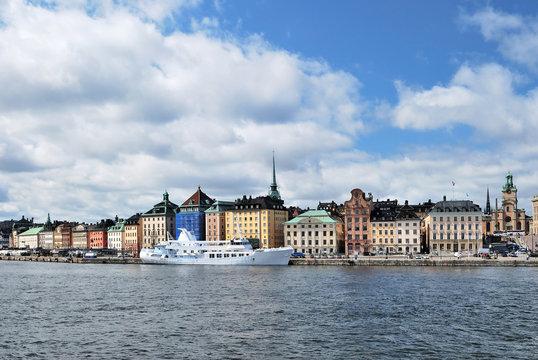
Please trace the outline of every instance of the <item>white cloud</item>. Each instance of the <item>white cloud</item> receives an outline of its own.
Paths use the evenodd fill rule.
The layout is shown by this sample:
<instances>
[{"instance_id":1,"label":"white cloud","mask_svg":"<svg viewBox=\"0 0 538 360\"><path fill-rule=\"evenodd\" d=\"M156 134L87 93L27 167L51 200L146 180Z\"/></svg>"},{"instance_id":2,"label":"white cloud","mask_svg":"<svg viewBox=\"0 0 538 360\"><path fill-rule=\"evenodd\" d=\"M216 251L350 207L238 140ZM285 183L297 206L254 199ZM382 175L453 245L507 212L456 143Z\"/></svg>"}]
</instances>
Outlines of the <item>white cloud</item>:
<instances>
[{"instance_id":1,"label":"white cloud","mask_svg":"<svg viewBox=\"0 0 538 360\"><path fill-rule=\"evenodd\" d=\"M534 89L523 95L516 93L513 85L519 81L519 76L497 64L487 64L474 68L466 65L462 66L446 86L438 85L428 89L412 89L399 82L395 83L398 93L399 101L393 110L392 117L394 125L399 127L423 130L443 128L458 124L464 124L476 129L480 135L484 135L490 138L497 138L507 142L516 138L520 141L531 139L531 134L538 129L538 120L535 115L538 104L538 89Z\"/></svg>"},{"instance_id":2,"label":"white cloud","mask_svg":"<svg viewBox=\"0 0 538 360\"><path fill-rule=\"evenodd\" d=\"M471 25L479 27L483 36L486 40L498 42L501 54L511 61L527 66L534 71L538 71L538 22L535 18L525 17L520 15L508 14L494 9L490 7L487 7L473 14L462 14L461 19L465 25Z\"/></svg>"},{"instance_id":3,"label":"white cloud","mask_svg":"<svg viewBox=\"0 0 538 360\"><path fill-rule=\"evenodd\" d=\"M270 180L270 155L274 148L281 159L296 158L281 161L283 168L294 169L317 163L316 153L321 145L329 153L351 145L351 138L363 128L358 81L349 74L332 70L327 64L303 59L296 55L273 47L256 35L244 41L229 37L220 39L204 32L163 34L146 18L161 19L187 3L182 1L125 3L108 1L88 2L58 1L40 6L13 0L0 6L0 83L11 90L0 93L0 126L6 131L0 143L0 180L7 188L8 200L0 203L0 214L29 213L82 220L146 210L159 200L162 191L166 186L175 200L189 196L198 184L208 184L223 196L237 197L242 193L259 193ZM202 19L199 23L205 27L219 27L216 19ZM147 193L154 195L154 201L142 204L137 199L147 200Z\"/></svg>"}]
</instances>

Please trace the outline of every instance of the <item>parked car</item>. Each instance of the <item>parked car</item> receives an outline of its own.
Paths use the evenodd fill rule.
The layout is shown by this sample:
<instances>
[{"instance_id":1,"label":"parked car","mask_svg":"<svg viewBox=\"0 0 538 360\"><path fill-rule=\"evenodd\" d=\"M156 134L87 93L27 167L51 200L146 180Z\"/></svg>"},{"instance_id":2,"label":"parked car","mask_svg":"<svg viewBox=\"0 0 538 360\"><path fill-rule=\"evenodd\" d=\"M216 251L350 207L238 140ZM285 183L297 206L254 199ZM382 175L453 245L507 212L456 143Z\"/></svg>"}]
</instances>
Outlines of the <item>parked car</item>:
<instances>
[{"instance_id":1,"label":"parked car","mask_svg":"<svg viewBox=\"0 0 538 360\"><path fill-rule=\"evenodd\" d=\"M418 254L414 257L417 259L422 259L422 255L420 254Z\"/></svg>"},{"instance_id":2,"label":"parked car","mask_svg":"<svg viewBox=\"0 0 538 360\"><path fill-rule=\"evenodd\" d=\"M305 257L304 253L300 252L296 252L292 253L291 257L294 258L305 258Z\"/></svg>"}]
</instances>

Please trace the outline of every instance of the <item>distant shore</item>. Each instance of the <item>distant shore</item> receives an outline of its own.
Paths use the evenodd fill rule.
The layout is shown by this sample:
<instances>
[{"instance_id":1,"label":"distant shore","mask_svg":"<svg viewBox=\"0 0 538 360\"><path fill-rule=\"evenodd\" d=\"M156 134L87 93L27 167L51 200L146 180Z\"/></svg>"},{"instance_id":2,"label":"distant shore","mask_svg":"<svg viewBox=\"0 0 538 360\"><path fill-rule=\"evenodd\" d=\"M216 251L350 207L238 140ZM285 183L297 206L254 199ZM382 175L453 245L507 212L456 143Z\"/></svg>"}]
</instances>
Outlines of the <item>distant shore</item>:
<instances>
[{"instance_id":1,"label":"distant shore","mask_svg":"<svg viewBox=\"0 0 538 360\"><path fill-rule=\"evenodd\" d=\"M482 266L491 267L538 267L538 257L530 257L528 261L526 257L511 258L513 257L502 257L495 259L491 259L463 258L459 259L451 257L433 257L430 259L410 259L402 257L375 257L359 256L356 260L351 258L343 259L313 258L292 258L289 265L300 266L408 266L455 266L459 267L463 266L472 267ZM139 258L106 257L90 258L79 258L43 256L0 256L0 260L7 261L23 261L64 263L87 264L143 264Z\"/></svg>"}]
</instances>

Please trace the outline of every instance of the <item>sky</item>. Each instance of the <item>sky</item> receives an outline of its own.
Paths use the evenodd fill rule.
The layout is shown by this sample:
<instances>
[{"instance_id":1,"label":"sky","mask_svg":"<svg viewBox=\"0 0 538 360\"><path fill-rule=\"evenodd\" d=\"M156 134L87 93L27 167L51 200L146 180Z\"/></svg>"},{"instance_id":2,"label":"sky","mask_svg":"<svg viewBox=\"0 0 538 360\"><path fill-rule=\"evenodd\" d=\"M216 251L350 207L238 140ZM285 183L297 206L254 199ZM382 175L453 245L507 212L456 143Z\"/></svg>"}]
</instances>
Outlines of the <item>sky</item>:
<instances>
[{"instance_id":1,"label":"sky","mask_svg":"<svg viewBox=\"0 0 538 360\"><path fill-rule=\"evenodd\" d=\"M538 1L432 0L333 1L265 0L3 0L0 7L0 220L32 217L43 223L49 213L53 219L91 222L116 216L125 217L151 209L167 190L173 203L182 204L199 186L209 197L230 202L245 195L264 196L269 191L273 151L275 156L278 186L285 205L315 208L320 201L348 201L352 189L359 188L379 200L392 199L414 203L452 199L469 199L484 208L488 186L493 204L500 197L507 170L513 174L521 208L532 214L531 199L538 191Z\"/></svg>"}]
</instances>

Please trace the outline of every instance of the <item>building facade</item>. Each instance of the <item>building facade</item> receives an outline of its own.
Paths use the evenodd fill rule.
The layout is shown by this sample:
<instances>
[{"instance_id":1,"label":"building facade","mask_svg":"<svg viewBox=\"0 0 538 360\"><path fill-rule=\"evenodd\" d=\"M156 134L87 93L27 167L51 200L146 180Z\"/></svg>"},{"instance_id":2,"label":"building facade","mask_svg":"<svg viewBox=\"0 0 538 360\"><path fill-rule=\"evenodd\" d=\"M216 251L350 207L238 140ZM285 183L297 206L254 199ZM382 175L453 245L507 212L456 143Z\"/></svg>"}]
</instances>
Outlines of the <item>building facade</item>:
<instances>
[{"instance_id":1,"label":"building facade","mask_svg":"<svg viewBox=\"0 0 538 360\"><path fill-rule=\"evenodd\" d=\"M209 241L222 241L226 239L226 211L234 206L234 202L219 201L215 201L210 208L205 211L206 227L206 239Z\"/></svg>"},{"instance_id":2,"label":"building facade","mask_svg":"<svg viewBox=\"0 0 538 360\"><path fill-rule=\"evenodd\" d=\"M107 248L108 244L108 239L107 224L104 222L102 222L97 224L91 225L88 230L89 248L92 249L103 249ZM110 224L111 227L114 224Z\"/></svg>"},{"instance_id":3,"label":"building facade","mask_svg":"<svg viewBox=\"0 0 538 360\"><path fill-rule=\"evenodd\" d=\"M448 252L469 251L472 253L476 253L478 249L482 247L482 212L479 206L468 200L457 200L447 201L445 196L443 200L437 203L429 212L425 220L426 222L428 236L431 247L431 251L438 252Z\"/></svg>"},{"instance_id":4,"label":"building facade","mask_svg":"<svg viewBox=\"0 0 538 360\"><path fill-rule=\"evenodd\" d=\"M414 208L408 204L407 200L404 205L399 207L395 220L396 225L397 247L396 249L399 254L417 253L421 252L421 219L417 214Z\"/></svg>"},{"instance_id":5,"label":"building facade","mask_svg":"<svg viewBox=\"0 0 538 360\"><path fill-rule=\"evenodd\" d=\"M129 255L134 257L138 257L141 249L142 239L142 219L141 214L135 214L125 221L125 231L123 247L125 253Z\"/></svg>"},{"instance_id":6,"label":"building facade","mask_svg":"<svg viewBox=\"0 0 538 360\"><path fill-rule=\"evenodd\" d=\"M123 219L119 219L116 224L110 227L107 232L108 240L108 249L115 249L119 251L123 250L124 239L125 233L125 222Z\"/></svg>"},{"instance_id":7,"label":"building facade","mask_svg":"<svg viewBox=\"0 0 538 360\"><path fill-rule=\"evenodd\" d=\"M169 200L169 194L165 191L163 194L163 200L157 204L153 206L154 207L142 215L143 235L142 243L142 247L147 248L152 248L157 244L167 239L167 232L173 237L176 238L176 231L175 227L176 223L176 214L178 206Z\"/></svg>"},{"instance_id":8,"label":"building facade","mask_svg":"<svg viewBox=\"0 0 538 360\"><path fill-rule=\"evenodd\" d=\"M372 203L372 208L370 216L370 226L371 252L382 252L388 254L393 254L398 252L396 231L396 218L398 207L397 200L391 200L387 199L386 201L376 201Z\"/></svg>"},{"instance_id":9,"label":"building facade","mask_svg":"<svg viewBox=\"0 0 538 360\"><path fill-rule=\"evenodd\" d=\"M214 201L201 190L199 185L197 191L182 204L178 207L176 216L176 238L179 238L180 233L177 229L184 228L194 233L194 234L198 240L206 240L206 221L205 217L206 215L205 211L210 208Z\"/></svg>"},{"instance_id":10,"label":"building facade","mask_svg":"<svg viewBox=\"0 0 538 360\"><path fill-rule=\"evenodd\" d=\"M513 176L509 171L505 178L505 183L502 189L502 195L501 206L499 209L497 199L495 202L495 209L490 209L489 188L487 191L487 201L483 219L484 225L483 227L485 235L493 235L499 232L509 232L518 231L522 232L526 235L530 233L530 229L532 218L525 214L525 209L518 209L517 187L513 184Z\"/></svg>"},{"instance_id":11,"label":"building facade","mask_svg":"<svg viewBox=\"0 0 538 360\"><path fill-rule=\"evenodd\" d=\"M343 222L339 217L331 216L326 210L312 210L301 214L294 218L284 223L285 239L285 245L293 247L295 252L299 252L307 254L321 254L328 255L344 252L344 239Z\"/></svg>"},{"instance_id":12,"label":"building facade","mask_svg":"<svg viewBox=\"0 0 538 360\"><path fill-rule=\"evenodd\" d=\"M19 241L19 234L20 234L35 226L34 225L33 218L31 219L26 219L23 215L20 220L16 221L13 222L12 229L9 239L9 246L13 248L17 248L20 246Z\"/></svg>"},{"instance_id":13,"label":"building facade","mask_svg":"<svg viewBox=\"0 0 538 360\"><path fill-rule=\"evenodd\" d=\"M39 226L41 227L37 227L31 228L24 232L19 234L18 236L19 246L17 246L21 248L34 249L38 248L39 240L39 235L42 230L43 232L44 226Z\"/></svg>"},{"instance_id":14,"label":"building facade","mask_svg":"<svg viewBox=\"0 0 538 360\"><path fill-rule=\"evenodd\" d=\"M85 249L89 248L88 243L88 225L84 224L79 224L72 228L73 246L73 248L80 249Z\"/></svg>"},{"instance_id":15,"label":"building facade","mask_svg":"<svg viewBox=\"0 0 538 360\"><path fill-rule=\"evenodd\" d=\"M367 195L360 189L353 189L351 192L351 198L344 203L344 207L345 215L344 214L345 230L344 228L346 246L345 249L346 255L349 255L366 251L369 251L371 243L369 236L371 232L370 215L372 208L372 194Z\"/></svg>"}]
</instances>

